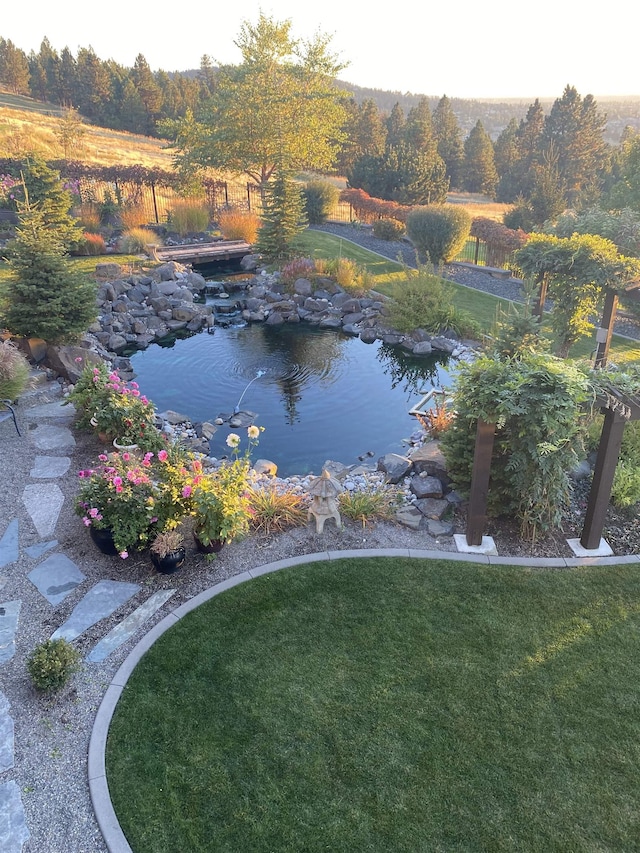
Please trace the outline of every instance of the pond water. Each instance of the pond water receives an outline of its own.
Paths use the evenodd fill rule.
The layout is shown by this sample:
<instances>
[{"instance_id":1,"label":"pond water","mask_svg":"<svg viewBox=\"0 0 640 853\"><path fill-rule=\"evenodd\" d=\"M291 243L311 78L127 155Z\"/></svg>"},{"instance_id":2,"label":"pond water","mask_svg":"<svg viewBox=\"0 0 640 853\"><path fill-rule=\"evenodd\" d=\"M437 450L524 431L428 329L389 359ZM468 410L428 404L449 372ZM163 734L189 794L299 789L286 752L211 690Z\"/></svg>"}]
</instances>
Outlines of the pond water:
<instances>
[{"instance_id":1,"label":"pond water","mask_svg":"<svg viewBox=\"0 0 640 853\"><path fill-rule=\"evenodd\" d=\"M169 408L188 416L193 422L214 420L219 415L233 413L236 407L256 413L255 423L265 428L252 458L268 458L277 464L279 476L320 472L323 464L328 458L351 465L367 452L374 460L388 452L402 452L407 448L402 442L418 425L408 411L431 388L448 383L445 362L432 358L416 358L378 342L369 345L336 331L291 325L276 327L256 324L237 328L216 328L215 334L202 333L132 354L131 360L140 388L154 403L160 413ZM228 454L225 439L231 430L226 424L220 427L210 444L214 457ZM236 429L244 441L246 430Z\"/></svg>"}]
</instances>

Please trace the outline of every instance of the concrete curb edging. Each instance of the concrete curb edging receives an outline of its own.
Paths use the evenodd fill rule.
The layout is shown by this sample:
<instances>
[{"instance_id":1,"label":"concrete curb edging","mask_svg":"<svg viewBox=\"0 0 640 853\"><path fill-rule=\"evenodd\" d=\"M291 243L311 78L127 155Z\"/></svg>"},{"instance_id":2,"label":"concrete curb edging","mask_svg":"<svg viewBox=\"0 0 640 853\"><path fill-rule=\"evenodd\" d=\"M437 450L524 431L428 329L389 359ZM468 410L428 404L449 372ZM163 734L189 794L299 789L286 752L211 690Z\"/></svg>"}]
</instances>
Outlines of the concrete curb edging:
<instances>
[{"instance_id":1,"label":"concrete curb edging","mask_svg":"<svg viewBox=\"0 0 640 853\"><path fill-rule=\"evenodd\" d=\"M391 549L364 549L318 552L273 562L233 576L213 586L172 610L141 639L126 658L114 676L99 707L92 730L88 752L88 779L91 799L97 821L109 853L133 853L118 821L110 797L106 775L105 753L108 732L112 717L123 690L134 669L143 656L160 637L190 612L226 590L253 579L282 569L305 564L355 558L390 557L446 560L496 566L505 565L558 568L568 568L623 564L640 562L640 556L577 558L525 558L490 556L439 551L438 550Z\"/></svg>"}]
</instances>

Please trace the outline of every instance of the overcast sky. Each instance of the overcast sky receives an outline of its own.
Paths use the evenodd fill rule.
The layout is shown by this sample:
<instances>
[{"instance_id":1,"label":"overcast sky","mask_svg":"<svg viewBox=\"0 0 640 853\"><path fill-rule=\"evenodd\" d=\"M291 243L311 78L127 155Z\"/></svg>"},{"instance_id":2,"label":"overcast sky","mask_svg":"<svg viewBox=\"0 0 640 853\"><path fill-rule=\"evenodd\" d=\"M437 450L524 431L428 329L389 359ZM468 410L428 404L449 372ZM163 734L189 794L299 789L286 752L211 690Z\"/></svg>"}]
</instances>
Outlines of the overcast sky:
<instances>
[{"instance_id":1,"label":"overcast sky","mask_svg":"<svg viewBox=\"0 0 640 853\"><path fill-rule=\"evenodd\" d=\"M581 95L640 95L640 74L637 56L638 8L627 0L615 0L591 6L571 0L539 0L533 5L507 0L393 3L386 0L364 3L357 0L327 0L308 4L286 0L224 4L194 0L187 4L140 3L135 0L111 0L103 5L87 4L85 0L38 0L37 4L6 3L0 21L0 35L25 51L38 50L44 35L58 52L67 45L75 56L79 47L92 47L102 60L112 59L129 68L141 52L154 70L181 71L199 67L202 54L209 54L216 63L239 63L239 52L233 43L243 20L256 21L260 11L278 20L291 19L294 37L309 38L318 30L331 35L333 49L348 66L339 77L360 86L437 96L480 98L512 98L559 97L567 83L575 86Z\"/></svg>"}]
</instances>

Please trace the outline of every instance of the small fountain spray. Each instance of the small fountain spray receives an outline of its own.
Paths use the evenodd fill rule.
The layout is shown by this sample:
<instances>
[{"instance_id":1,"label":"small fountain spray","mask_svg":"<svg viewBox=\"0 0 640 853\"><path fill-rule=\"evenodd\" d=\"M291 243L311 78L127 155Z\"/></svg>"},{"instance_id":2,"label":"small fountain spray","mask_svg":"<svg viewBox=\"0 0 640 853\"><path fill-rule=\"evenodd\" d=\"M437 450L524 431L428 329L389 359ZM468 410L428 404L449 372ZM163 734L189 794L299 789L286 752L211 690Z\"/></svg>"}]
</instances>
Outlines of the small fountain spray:
<instances>
[{"instance_id":1,"label":"small fountain spray","mask_svg":"<svg viewBox=\"0 0 640 853\"><path fill-rule=\"evenodd\" d=\"M265 375L266 371L261 369L257 369L256 376L251 379L246 386L243 391L234 409L234 414L238 414L240 411L240 406L246 392L253 382L262 376Z\"/></svg>"}]
</instances>

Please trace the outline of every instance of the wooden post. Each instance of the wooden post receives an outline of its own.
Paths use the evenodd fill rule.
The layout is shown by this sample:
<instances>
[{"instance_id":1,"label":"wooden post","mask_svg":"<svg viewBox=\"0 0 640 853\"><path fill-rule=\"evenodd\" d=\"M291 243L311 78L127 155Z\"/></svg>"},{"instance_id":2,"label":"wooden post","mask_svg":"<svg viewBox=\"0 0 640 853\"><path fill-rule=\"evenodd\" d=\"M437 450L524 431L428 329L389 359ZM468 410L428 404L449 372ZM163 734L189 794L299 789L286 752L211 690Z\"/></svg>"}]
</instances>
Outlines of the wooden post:
<instances>
[{"instance_id":1,"label":"wooden post","mask_svg":"<svg viewBox=\"0 0 640 853\"><path fill-rule=\"evenodd\" d=\"M601 539L623 435L624 427L627 421L621 414L611 409L606 409L604 423L598 450L593 480L590 492L580 544L587 550L598 549Z\"/></svg>"},{"instance_id":2,"label":"wooden post","mask_svg":"<svg viewBox=\"0 0 640 853\"><path fill-rule=\"evenodd\" d=\"M155 220L155 224L159 224L159 219L155 189L155 184L153 180L151 183L151 188L153 204Z\"/></svg>"},{"instance_id":3,"label":"wooden post","mask_svg":"<svg viewBox=\"0 0 640 853\"><path fill-rule=\"evenodd\" d=\"M466 540L468 546L477 546L481 545L487 517L487 503L492 456L495 434L495 424L486 422L478 418L471 486L468 510Z\"/></svg>"},{"instance_id":4,"label":"wooden post","mask_svg":"<svg viewBox=\"0 0 640 853\"><path fill-rule=\"evenodd\" d=\"M540 273L537 282L539 286L538 301L536 306L533 311L534 315L537 315L539 323L542 323L548 286L548 277L547 273Z\"/></svg>"},{"instance_id":5,"label":"wooden post","mask_svg":"<svg viewBox=\"0 0 640 853\"><path fill-rule=\"evenodd\" d=\"M611 340L618 304L618 293L611 289L607 289L605 295L605 300L602 319L600 327L596 331L597 346L594 364L594 369L606 367Z\"/></svg>"}]
</instances>

